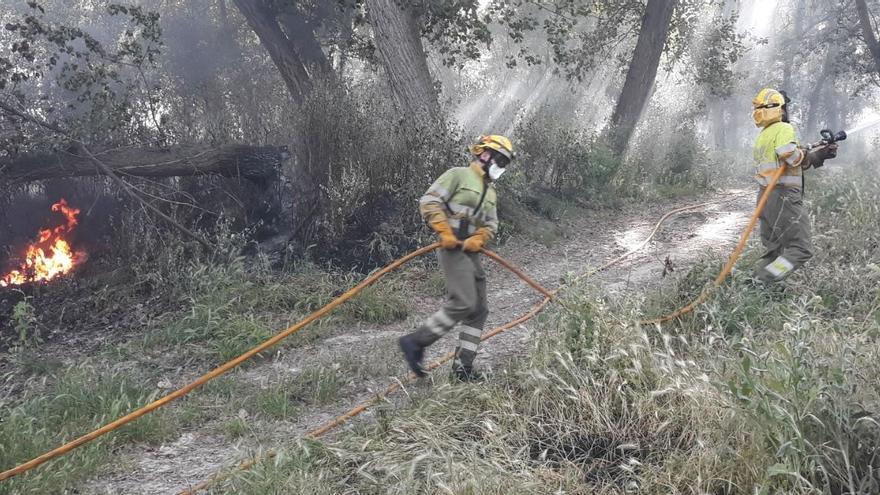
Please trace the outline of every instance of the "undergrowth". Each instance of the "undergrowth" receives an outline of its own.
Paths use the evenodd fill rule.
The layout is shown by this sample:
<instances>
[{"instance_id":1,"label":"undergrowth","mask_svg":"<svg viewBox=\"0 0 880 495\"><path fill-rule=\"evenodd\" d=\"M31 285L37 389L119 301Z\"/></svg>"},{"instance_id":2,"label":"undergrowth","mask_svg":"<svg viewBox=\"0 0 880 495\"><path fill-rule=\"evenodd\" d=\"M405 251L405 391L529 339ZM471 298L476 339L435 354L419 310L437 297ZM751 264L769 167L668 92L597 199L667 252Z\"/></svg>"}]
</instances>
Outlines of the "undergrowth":
<instances>
[{"instance_id":1,"label":"undergrowth","mask_svg":"<svg viewBox=\"0 0 880 495\"><path fill-rule=\"evenodd\" d=\"M325 445L305 440L290 446L277 457L214 488L215 493L392 493L543 494L547 493L746 494L871 494L880 492L880 340L880 236L875 219L880 218L880 184L875 177L853 183L829 184L812 189L816 257L780 287L758 287L749 279L748 265L760 254L756 245L748 252L735 275L713 294L713 298L693 314L662 327L636 325L636 321L668 312L693 299L718 272L722 259L707 258L678 282L643 299L610 300L589 287L567 293L567 304L536 323L538 338L530 352L484 385L471 386L442 384L426 390L410 389L410 405L400 410L378 407L375 420L352 428Z\"/></svg>"},{"instance_id":2,"label":"undergrowth","mask_svg":"<svg viewBox=\"0 0 880 495\"><path fill-rule=\"evenodd\" d=\"M260 264L247 266L240 259L231 263L214 265L206 264L193 265L183 292L188 301L186 313L175 316L145 337L146 348L156 348L183 345L199 353L206 353L216 361L226 361L241 354L327 304L361 279L362 275L354 272L327 272L307 264L282 273ZM405 319L408 315L408 304L400 287L408 274L389 276L369 287L342 306L329 317L315 323L301 333L288 340L294 343L318 339L324 329L357 322L385 324Z\"/></svg>"},{"instance_id":3,"label":"undergrowth","mask_svg":"<svg viewBox=\"0 0 880 495\"><path fill-rule=\"evenodd\" d=\"M0 469L7 469L35 457L108 421L127 413L135 407L147 403L156 396L156 391L122 371L100 372L85 364L60 372L55 383L38 396L26 397L15 406L6 408L0 414ZM176 426L171 415L160 410L76 450L38 469L0 483L0 494L29 494L64 493L95 473L112 458L114 448L119 445L144 442L156 445L174 436Z\"/></svg>"}]
</instances>

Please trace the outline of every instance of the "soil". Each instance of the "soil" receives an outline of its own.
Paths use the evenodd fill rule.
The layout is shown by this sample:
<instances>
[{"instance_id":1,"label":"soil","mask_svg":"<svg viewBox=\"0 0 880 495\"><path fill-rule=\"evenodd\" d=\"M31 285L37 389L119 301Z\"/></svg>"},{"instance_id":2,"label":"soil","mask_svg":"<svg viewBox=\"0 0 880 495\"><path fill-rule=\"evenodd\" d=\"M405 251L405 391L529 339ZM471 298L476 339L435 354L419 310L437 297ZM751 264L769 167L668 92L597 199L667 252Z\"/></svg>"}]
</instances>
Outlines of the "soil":
<instances>
[{"instance_id":1,"label":"soil","mask_svg":"<svg viewBox=\"0 0 880 495\"><path fill-rule=\"evenodd\" d=\"M443 303L441 297L413 295L410 319L390 325L361 324L331 332L331 336L290 348L282 347L269 358L234 373L236 380L262 388L285 374L297 373L311 365L345 360L354 355L388 365L389 377L346 383L341 399L326 405L307 406L293 421L268 421L238 412L253 432L233 441L218 431L218 426L232 419L219 417L181 432L179 438L158 447L135 445L120 448L117 462L83 487L80 493L108 494L113 493L139 494L176 493L209 477L220 468L234 465L260 451L281 447L374 394L406 371L396 349L396 338L408 332ZM747 189L729 189L719 194L730 201L671 218L645 248L617 265L585 282L599 287L610 297L627 297L667 283L682 275L709 252L728 254L748 220L754 204L753 194ZM514 238L496 250L500 254L549 289L557 288L566 276L581 274L631 249L647 236L663 213L675 208L719 199L718 193L689 198L630 205L620 209L592 211L564 221L565 238L549 247L521 236ZM486 259L491 314L486 328L494 328L526 312L541 297L511 273ZM533 336L533 323L528 322L487 342L481 347L478 363L484 370L501 369L506 362L526 351ZM428 360L454 349L456 334L452 332L430 348ZM181 385L195 374L187 372L174 375L170 372L165 388ZM374 418L369 411L340 429ZM396 402L405 403L406 393L399 393ZM435 373L444 375L449 368L443 367ZM332 434L324 439L332 442Z\"/></svg>"}]
</instances>

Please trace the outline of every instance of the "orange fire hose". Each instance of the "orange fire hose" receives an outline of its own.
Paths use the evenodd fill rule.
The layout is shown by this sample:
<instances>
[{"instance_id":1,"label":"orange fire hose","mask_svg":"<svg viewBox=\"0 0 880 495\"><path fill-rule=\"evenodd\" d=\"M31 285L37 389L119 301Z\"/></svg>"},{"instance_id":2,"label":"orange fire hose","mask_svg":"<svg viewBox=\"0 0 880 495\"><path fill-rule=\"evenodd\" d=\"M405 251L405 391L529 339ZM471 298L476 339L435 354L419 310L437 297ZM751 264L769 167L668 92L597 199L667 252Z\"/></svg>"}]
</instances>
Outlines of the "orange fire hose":
<instances>
[{"instance_id":1,"label":"orange fire hose","mask_svg":"<svg viewBox=\"0 0 880 495\"><path fill-rule=\"evenodd\" d=\"M247 352L204 375L193 382L96 430L4 472L0 473L0 481L28 471L133 421L187 394L269 348L322 317L384 276L409 261L440 247L437 242L413 252L397 260L373 274L341 296L299 322ZM560 290L549 291L493 252L484 249L485 254L509 269L546 297L521 317L485 334L481 340L487 340L534 317L544 309ZM359 415L369 407L400 388L400 382L389 386L383 394L363 402L357 407L306 435L317 438L353 417ZM782 172L781 168L773 177L755 212L745 233L724 270L728 272L741 253L748 236L768 197L770 189L774 186ZM650 235L641 245L595 270L591 274L609 268L645 246L656 233L663 222L674 214L716 203L717 201L677 209L663 216ZM433 370L454 357L454 353L449 353L427 366L426 370ZM665 318L664 322L690 311L706 299L707 295L701 300L695 301L690 309L686 307ZM181 493L192 493L207 486L216 479L211 479ZM252 460L241 463L240 468L247 469L259 460ZM716 285L727 276L723 271L716 280ZM415 378L411 375L406 378L407 382ZM271 451L269 457L275 456Z\"/></svg>"},{"instance_id":2,"label":"orange fire hose","mask_svg":"<svg viewBox=\"0 0 880 495\"><path fill-rule=\"evenodd\" d=\"M380 393L363 401L355 407L336 418L303 435L307 438L318 438L365 411L370 407L382 401L388 396L400 390L404 384L411 383L417 379L416 374L410 373L401 381L393 382ZM548 294L543 300L531 308L528 312L516 319L492 330L481 337L482 342L519 325L531 319L542 311L552 299ZM210 478L182 491L177 495L193 495L226 478L230 474L222 470ZM265 460L274 458L278 452L274 450L270 450L262 454L242 461L233 469L237 471L245 471ZM427 371L432 371L455 357L455 351L451 351L423 367ZM555 295L555 291L546 291Z\"/></svg>"},{"instance_id":3,"label":"orange fire hose","mask_svg":"<svg viewBox=\"0 0 880 495\"><path fill-rule=\"evenodd\" d=\"M537 316L556 296L562 288L551 291L543 287L520 270L494 252L483 249L484 254L515 274L537 291L546 297L520 317L488 332L481 337L481 341L486 341ZM393 382L381 393L363 401L353 408L341 415L306 433L305 438L318 438L364 412L390 395L400 390L402 386L417 379L413 373L409 373L402 381ZM736 197L678 208L667 213L660 218L647 238L637 246L595 269L576 278L575 282L616 265L646 246L656 234L665 221L677 214L732 200ZM207 488L213 484L226 478L228 473L219 471L214 476L180 492L179 495L192 495ZM274 450L270 450L262 454L242 461L233 469L237 471L247 470L264 460L274 458L278 453ZM432 371L454 358L454 352L450 352L423 367L427 371ZM760 204L752 218L755 219L763 208L765 202ZM752 229L754 222L750 222L746 234ZM779 177L771 181L771 187Z\"/></svg>"},{"instance_id":4,"label":"orange fire hose","mask_svg":"<svg viewBox=\"0 0 880 495\"><path fill-rule=\"evenodd\" d=\"M0 481L28 471L52 459L57 457L112 431L181 397L202 386L216 377L220 376L256 355L266 350L315 321L319 319L387 274L413 259L440 247L438 242L412 252L371 275L354 287L304 319L236 358L211 371L185 386L102 427L15 467L0 473Z\"/></svg>"},{"instance_id":5,"label":"orange fire hose","mask_svg":"<svg viewBox=\"0 0 880 495\"><path fill-rule=\"evenodd\" d=\"M751 233L761 214L774 188L786 167L779 167L770 178L768 184L763 192L745 230L744 230L738 243L725 265L715 279L711 287L703 290L699 296L692 302L684 307L665 316L649 320L639 322L639 324L644 325L660 324L677 318L692 311L707 300L711 293L711 289L719 287L730 273L744 250Z\"/></svg>"}]
</instances>

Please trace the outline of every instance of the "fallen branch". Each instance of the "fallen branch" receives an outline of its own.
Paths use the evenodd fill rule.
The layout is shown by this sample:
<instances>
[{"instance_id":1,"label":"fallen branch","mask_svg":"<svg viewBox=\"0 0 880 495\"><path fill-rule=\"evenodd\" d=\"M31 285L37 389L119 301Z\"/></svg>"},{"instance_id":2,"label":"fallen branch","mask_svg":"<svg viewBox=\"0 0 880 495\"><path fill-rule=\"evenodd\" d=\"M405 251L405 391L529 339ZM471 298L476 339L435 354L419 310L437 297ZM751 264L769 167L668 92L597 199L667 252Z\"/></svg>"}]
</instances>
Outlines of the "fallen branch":
<instances>
[{"instance_id":1,"label":"fallen branch","mask_svg":"<svg viewBox=\"0 0 880 495\"><path fill-rule=\"evenodd\" d=\"M71 136L69 132L57 125L40 119L0 101L0 108L6 111L46 129L53 131L70 139L78 150L80 156L83 156L120 186L125 193L133 199L158 215L176 229L211 250L213 246L205 239L187 228L139 196L132 186L119 177L114 171L103 162L95 157L85 144Z\"/></svg>"},{"instance_id":2,"label":"fallen branch","mask_svg":"<svg viewBox=\"0 0 880 495\"><path fill-rule=\"evenodd\" d=\"M228 145L219 147L199 146L178 146L166 148L125 148L93 154L109 169L121 176L150 177L181 177L213 175L227 177L238 177L259 183L275 180L278 176L281 164L289 155L286 147L268 146ZM0 183L12 185L47 179L107 175L103 168L96 168L91 160L83 154L68 151L52 153L32 153L0 160Z\"/></svg>"}]
</instances>

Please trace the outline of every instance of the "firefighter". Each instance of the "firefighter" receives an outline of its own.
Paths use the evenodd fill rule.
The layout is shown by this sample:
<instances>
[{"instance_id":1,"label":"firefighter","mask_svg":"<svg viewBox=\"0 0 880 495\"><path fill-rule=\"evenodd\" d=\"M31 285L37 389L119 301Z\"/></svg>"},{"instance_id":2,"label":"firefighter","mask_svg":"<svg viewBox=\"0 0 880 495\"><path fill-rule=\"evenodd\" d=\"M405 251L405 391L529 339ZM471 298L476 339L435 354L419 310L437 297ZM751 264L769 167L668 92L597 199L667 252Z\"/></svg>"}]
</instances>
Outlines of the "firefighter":
<instances>
[{"instance_id":1,"label":"firefighter","mask_svg":"<svg viewBox=\"0 0 880 495\"><path fill-rule=\"evenodd\" d=\"M442 174L428 189L419 202L420 214L437 234L441 247L438 251L438 259L446 280L447 302L441 309L428 318L413 332L400 338L399 344L409 367L419 377L426 376L421 364L425 349L453 328L457 323L461 323L458 344L452 370L454 378L464 381L479 381L484 377L472 368L488 312L486 290L486 277L480 261L479 252L494 235L498 227L496 190L493 183L499 179L514 156L511 141L502 135L481 136L470 148L473 158L468 167L454 167Z\"/></svg>"},{"instance_id":2,"label":"firefighter","mask_svg":"<svg viewBox=\"0 0 880 495\"><path fill-rule=\"evenodd\" d=\"M753 108L752 117L756 126L762 129L755 141L753 150L756 178L760 188L758 198L763 194L770 178L780 166L785 169L769 197L760 217L760 236L766 250L754 268L754 277L764 283L773 283L783 280L812 257L811 236L809 216L803 205L803 171L812 167L819 168L824 164L824 160L836 157L837 144L832 144L809 152L799 146L794 126L789 122L787 105L790 101L784 92L765 87L752 101Z\"/></svg>"}]
</instances>

